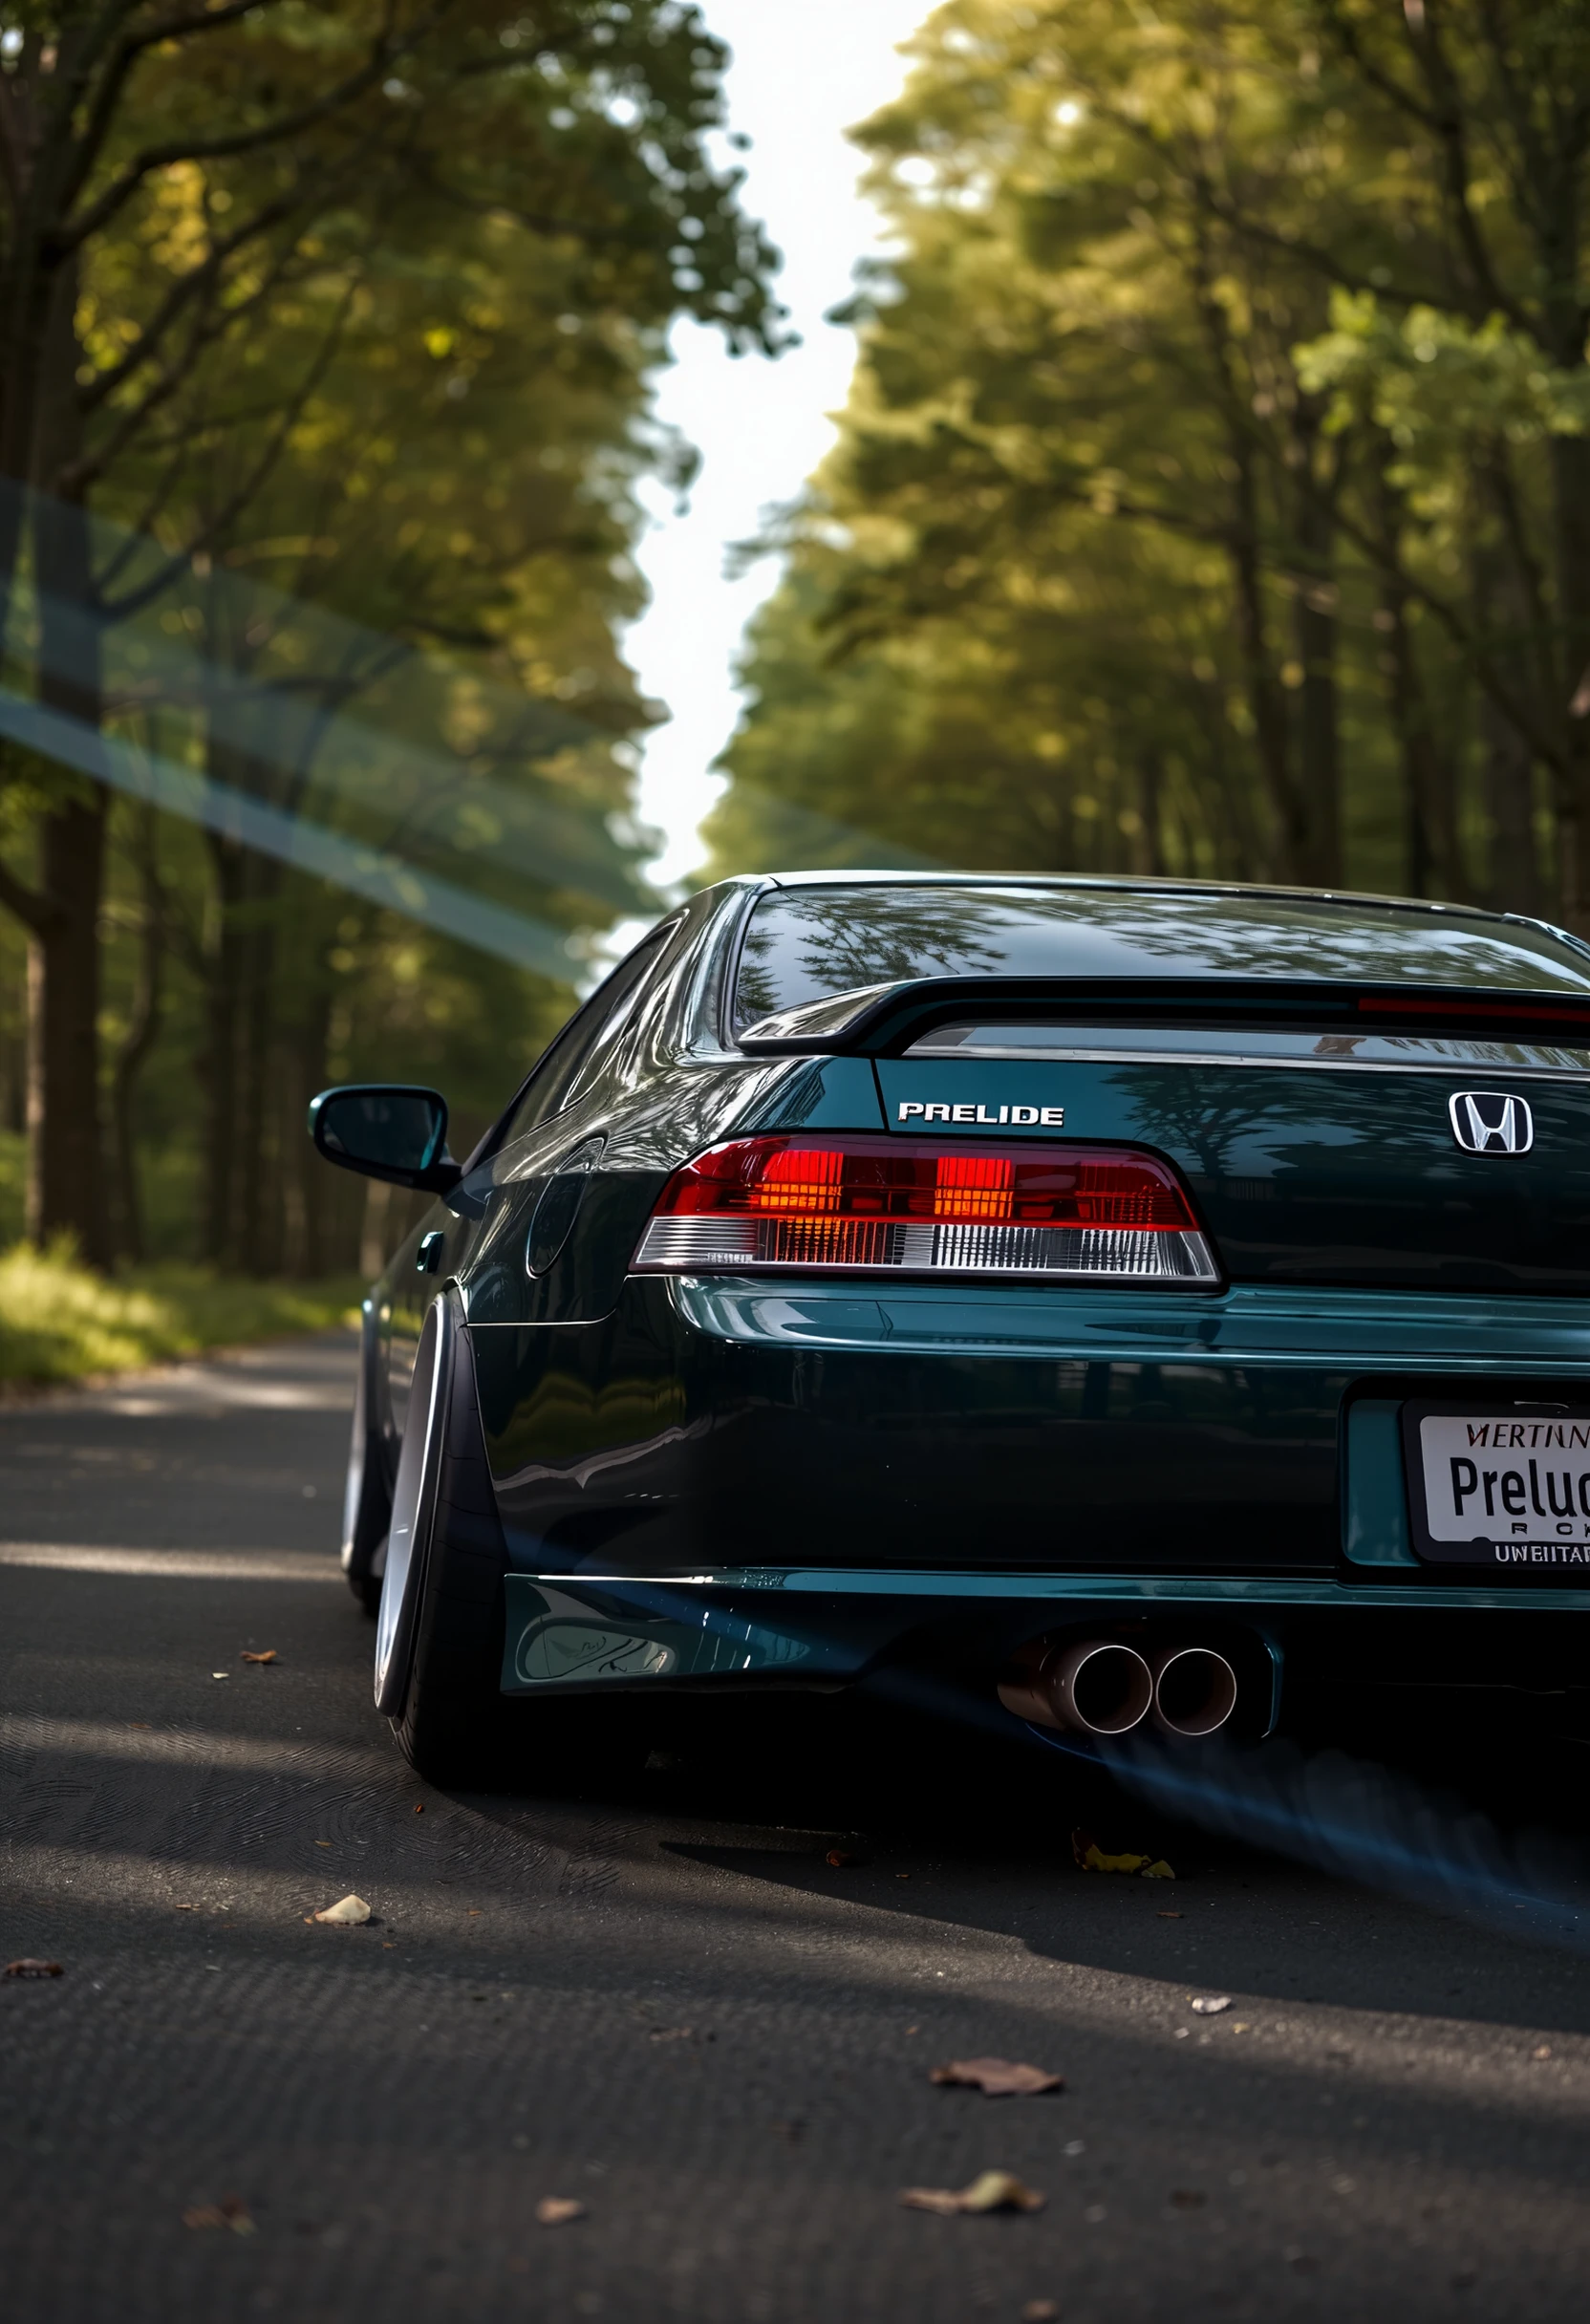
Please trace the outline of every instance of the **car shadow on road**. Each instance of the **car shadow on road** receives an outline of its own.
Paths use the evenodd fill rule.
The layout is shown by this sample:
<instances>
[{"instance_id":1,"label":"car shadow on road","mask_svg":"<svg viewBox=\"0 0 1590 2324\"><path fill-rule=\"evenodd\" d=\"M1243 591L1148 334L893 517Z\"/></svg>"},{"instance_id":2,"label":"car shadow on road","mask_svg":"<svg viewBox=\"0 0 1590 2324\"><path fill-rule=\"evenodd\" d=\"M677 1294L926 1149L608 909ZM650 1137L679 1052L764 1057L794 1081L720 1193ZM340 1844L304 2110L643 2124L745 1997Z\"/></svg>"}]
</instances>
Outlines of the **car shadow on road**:
<instances>
[{"instance_id":1,"label":"car shadow on road","mask_svg":"<svg viewBox=\"0 0 1590 2324\"><path fill-rule=\"evenodd\" d=\"M1420 1751L1401 1765L1278 1746L1317 1793L1321 1768L1336 1768L1334 1857L1310 1861L1309 1832L1295 1836L1292 1855L1247 1842L1238 1828L1214 1832L1123 1788L1105 1768L983 1727L855 1698L678 1706L642 1759L602 1783L604 1797L652 1829L663 1854L784 1890L1015 1939L1039 1957L1272 2000L1590 2033L1590 1915L1582 1846L1558 1828L1531 1840L1483 1818L1450 1778L1464 1772L1456 1739L1420 1726ZM1079 1830L1107 1855L1139 1855L1171 1867L1174 1880L1085 1871L1075 1861ZM1540 1787L1522 1745L1512 1780L1522 1804L1560 1809L1564 1799ZM1424 1854L1386 1871L1386 1830ZM1352 1867L1354 1812L1363 1816L1363 1875ZM1496 1882L1498 1864L1525 1901Z\"/></svg>"}]
</instances>

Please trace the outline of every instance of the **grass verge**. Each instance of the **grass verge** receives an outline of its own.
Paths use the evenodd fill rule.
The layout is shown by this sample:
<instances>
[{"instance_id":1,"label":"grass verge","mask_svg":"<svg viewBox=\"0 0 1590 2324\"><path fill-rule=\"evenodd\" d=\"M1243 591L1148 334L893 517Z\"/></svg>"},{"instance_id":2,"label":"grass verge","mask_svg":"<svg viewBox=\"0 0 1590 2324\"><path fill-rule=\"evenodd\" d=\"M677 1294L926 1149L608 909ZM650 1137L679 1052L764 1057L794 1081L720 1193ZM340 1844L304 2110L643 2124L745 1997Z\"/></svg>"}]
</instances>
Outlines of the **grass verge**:
<instances>
[{"instance_id":1,"label":"grass verge","mask_svg":"<svg viewBox=\"0 0 1590 2324\"><path fill-rule=\"evenodd\" d=\"M221 1277L197 1266L162 1262L103 1278L80 1264L67 1247L41 1252L20 1242L0 1252L0 1385L44 1385L135 1368L222 1345L323 1329L355 1318L364 1286L354 1277L304 1283Z\"/></svg>"}]
</instances>

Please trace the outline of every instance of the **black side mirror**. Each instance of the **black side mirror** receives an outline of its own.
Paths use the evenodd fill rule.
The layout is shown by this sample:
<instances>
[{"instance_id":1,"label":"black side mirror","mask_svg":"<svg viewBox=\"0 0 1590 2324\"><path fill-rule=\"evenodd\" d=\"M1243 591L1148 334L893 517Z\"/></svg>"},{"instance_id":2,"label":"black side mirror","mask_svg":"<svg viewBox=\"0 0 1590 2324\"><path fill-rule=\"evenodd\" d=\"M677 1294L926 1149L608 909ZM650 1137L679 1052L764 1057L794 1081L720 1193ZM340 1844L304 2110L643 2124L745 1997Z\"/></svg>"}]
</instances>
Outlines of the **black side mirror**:
<instances>
[{"instance_id":1,"label":"black side mirror","mask_svg":"<svg viewBox=\"0 0 1590 2324\"><path fill-rule=\"evenodd\" d=\"M335 1087L314 1097L309 1110L309 1130L318 1153L334 1165L407 1188L444 1194L458 1183L462 1172L446 1152L447 1105L438 1092L421 1087L374 1085Z\"/></svg>"}]
</instances>

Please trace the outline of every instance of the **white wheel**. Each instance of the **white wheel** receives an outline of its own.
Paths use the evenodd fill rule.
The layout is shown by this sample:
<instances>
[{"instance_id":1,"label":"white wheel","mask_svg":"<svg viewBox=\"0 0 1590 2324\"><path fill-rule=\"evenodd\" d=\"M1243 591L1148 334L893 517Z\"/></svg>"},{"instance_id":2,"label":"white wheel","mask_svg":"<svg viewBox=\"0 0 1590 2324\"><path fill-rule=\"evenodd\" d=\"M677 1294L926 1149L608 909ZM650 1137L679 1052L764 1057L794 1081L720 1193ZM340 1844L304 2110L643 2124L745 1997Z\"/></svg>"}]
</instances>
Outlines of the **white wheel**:
<instances>
[{"instance_id":1,"label":"white wheel","mask_svg":"<svg viewBox=\"0 0 1590 2324\"><path fill-rule=\"evenodd\" d=\"M401 1713L408 1689L417 1618L435 1514L452 1366L452 1316L445 1294L437 1297L425 1319L418 1349L394 1494L377 1620L375 1666L375 1698L376 1710L390 1718Z\"/></svg>"}]
</instances>

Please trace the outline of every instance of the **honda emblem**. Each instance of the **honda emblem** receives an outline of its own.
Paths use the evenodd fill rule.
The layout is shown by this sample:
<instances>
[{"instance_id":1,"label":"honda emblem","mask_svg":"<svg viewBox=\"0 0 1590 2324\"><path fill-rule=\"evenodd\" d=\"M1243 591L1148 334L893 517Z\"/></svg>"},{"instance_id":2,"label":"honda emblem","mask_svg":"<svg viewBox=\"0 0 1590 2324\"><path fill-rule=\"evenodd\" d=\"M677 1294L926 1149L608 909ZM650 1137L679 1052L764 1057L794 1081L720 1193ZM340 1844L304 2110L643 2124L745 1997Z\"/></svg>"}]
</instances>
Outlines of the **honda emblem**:
<instances>
[{"instance_id":1,"label":"honda emblem","mask_svg":"<svg viewBox=\"0 0 1590 2324\"><path fill-rule=\"evenodd\" d=\"M1452 1133L1459 1148L1476 1154L1492 1153L1519 1154L1529 1151L1533 1143L1533 1120L1529 1105L1520 1097L1496 1092L1464 1091L1451 1096L1449 1108Z\"/></svg>"}]
</instances>

